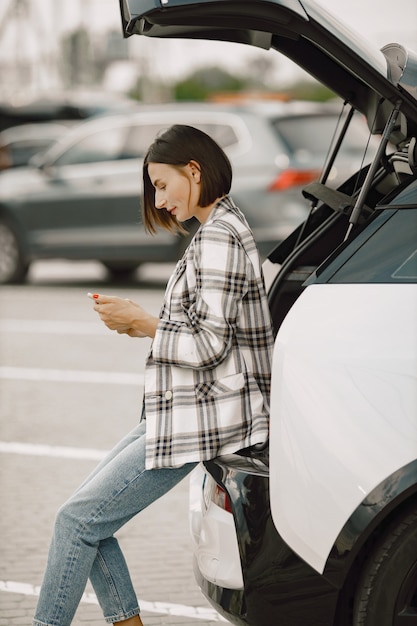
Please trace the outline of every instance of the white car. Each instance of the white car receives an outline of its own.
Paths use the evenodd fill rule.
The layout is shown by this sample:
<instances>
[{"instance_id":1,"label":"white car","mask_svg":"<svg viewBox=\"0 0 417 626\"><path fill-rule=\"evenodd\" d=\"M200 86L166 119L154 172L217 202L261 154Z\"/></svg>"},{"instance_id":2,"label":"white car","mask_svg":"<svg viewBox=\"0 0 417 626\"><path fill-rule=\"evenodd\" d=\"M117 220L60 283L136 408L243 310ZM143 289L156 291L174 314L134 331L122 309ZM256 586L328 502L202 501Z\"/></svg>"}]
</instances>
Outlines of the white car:
<instances>
[{"instance_id":1,"label":"white car","mask_svg":"<svg viewBox=\"0 0 417 626\"><path fill-rule=\"evenodd\" d=\"M276 334L272 379L270 447L243 451L202 464L194 475L191 490L191 519L196 579L207 598L232 624L255 626L417 626L417 55L394 43L376 51L311 0L192 0L121 0L125 35L222 39L271 48L290 57L335 91L350 107L367 118L370 136L379 136L379 148L370 166L365 166L334 190L327 182L334 156L330 158L319 182L308 185L302 193L312 201L309 218L269 254L267 264L277 269L269 289L269 301ZM350 127L343 127L335 143L334 154L348 135Z\"/></svg>"}]
</instances>

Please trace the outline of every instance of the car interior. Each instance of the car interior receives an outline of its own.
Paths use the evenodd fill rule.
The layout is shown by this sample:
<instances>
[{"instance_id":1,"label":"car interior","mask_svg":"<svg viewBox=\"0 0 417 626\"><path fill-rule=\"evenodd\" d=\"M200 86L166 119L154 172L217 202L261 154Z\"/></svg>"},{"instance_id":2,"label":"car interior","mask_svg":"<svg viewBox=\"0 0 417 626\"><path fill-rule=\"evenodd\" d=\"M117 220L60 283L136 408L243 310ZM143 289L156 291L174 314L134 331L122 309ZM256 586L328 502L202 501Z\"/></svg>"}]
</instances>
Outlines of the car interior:
<instances>
[{"instance_id":1,"label":"car interior","mask_svg":"<svg viewBox=\"0 0 417 626\"><path fill-rule=\"evenodd\" d=\"M336 138L319 182L310 183L303 190L303 194L311 203L309 218L292 235L269 254L268 259L273 263L282 265L280 272L273 283L269 292L269 299L275 332L277 332L285 316L304 288L305 282L322 262L343 245L347 245L360 231L363 225L374 219L383 200L394 191L398 191L417 175L417 128L407 120L400 110L402 102L393 105L386 100L375 102L372 119L368 121L371 133L380 135L379 147L372 162L347 181L337 190L326 186L327 177L349 127L354 112L351 108ZM392 44L386 52L392 79L404 81L404 73L399 74L397 58ZM397 46L403 65L405 60L403 47ZM405 99L409 95L405 89ZM417 71L416 65L412 71ZM406 81L412 80L407 76Z\"/></svg>"}]
</instances>

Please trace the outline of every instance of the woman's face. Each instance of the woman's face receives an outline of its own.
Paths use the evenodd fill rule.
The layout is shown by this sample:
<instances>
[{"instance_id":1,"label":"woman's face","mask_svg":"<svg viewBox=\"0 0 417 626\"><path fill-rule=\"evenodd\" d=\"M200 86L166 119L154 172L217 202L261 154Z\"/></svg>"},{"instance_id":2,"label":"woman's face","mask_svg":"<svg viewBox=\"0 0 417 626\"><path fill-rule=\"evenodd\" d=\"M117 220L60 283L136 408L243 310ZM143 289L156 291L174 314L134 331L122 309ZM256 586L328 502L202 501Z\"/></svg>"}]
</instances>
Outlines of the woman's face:
<instances>
[{"instance_id":1,"label":"woman's face","mask_svg":"<svg viewBox=\"0 0 417 626\"><path fill-rule=\"evenodd\" d=\"M181 167L158 163L149 163L148 168L149 177L155 189L155 207L161 210L165 210L176 217L179 222L183 222L195 216L202 224L206 220L214 204L207 207L200 207L198 203L200 196L200 184L201 180L200 169L197 163L191 161L185 166Z\"/></svg>"}]
</instances>

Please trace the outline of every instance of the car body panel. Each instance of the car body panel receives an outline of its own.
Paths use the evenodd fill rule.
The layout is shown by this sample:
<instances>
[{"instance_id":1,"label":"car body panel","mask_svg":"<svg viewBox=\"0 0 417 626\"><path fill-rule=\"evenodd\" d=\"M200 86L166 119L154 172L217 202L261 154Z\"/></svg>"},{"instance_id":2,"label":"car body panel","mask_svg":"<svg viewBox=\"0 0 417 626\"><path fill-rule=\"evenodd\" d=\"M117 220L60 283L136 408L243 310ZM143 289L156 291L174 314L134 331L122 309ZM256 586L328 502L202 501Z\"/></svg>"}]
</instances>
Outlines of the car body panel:
<instances>
[{"instance_id":1,"label":"car body panel","mask_svg":"<svg viewBox=\"0 0 417 626\"><path fill-rule=\"evenodd\" d=\"M391 285L346 285L311 285L299 297L282 324L275 345L272 376L271 419L271 453L270 472L273 518L279 532L297 553L320 572L324 569L330 551L342 527L356 508L380 482L417 457L417 422L414 429L410 428L410 419L417 414L417 326L414 321L417 308L417 291L415 285L397 285L394 300ZM414 329L414 335L404 341L403 328ZM391 324L400 311L401 324ZM363 315L352 315L352 311L363 310Z\"/></svg>"}]
</instances>

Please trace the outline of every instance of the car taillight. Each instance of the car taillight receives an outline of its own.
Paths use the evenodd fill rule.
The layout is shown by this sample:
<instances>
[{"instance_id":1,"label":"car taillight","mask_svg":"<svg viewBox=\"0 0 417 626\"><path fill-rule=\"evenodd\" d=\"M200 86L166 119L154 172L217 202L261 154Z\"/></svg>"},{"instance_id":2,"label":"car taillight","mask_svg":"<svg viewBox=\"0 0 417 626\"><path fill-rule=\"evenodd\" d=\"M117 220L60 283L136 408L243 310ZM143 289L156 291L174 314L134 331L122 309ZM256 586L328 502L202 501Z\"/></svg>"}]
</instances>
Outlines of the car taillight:
<instances>
[{"instance_id":1,"label":"car taillight","mask_svg":"<svg viewBox=\"0 0 417 626\"><path fill-rule=\"evenodd\" d=\"M227 512L232 513L232 509L230 499L226 491L218 485L216 485L212 493L212 499L213 503Z\"/></svg>"},{"instance_id":2,"label":"car taillight","mask_svg":"<svg viewBox=\"0 0 417 626\"><path fill-rule=\"evenodd\" d=\"M280 173L268 187L268 191L282 191L290 188L296 186L304 185L319 179L321 172L318 170L297 170L287 169Z\"/></svg>"}]
</instances>

